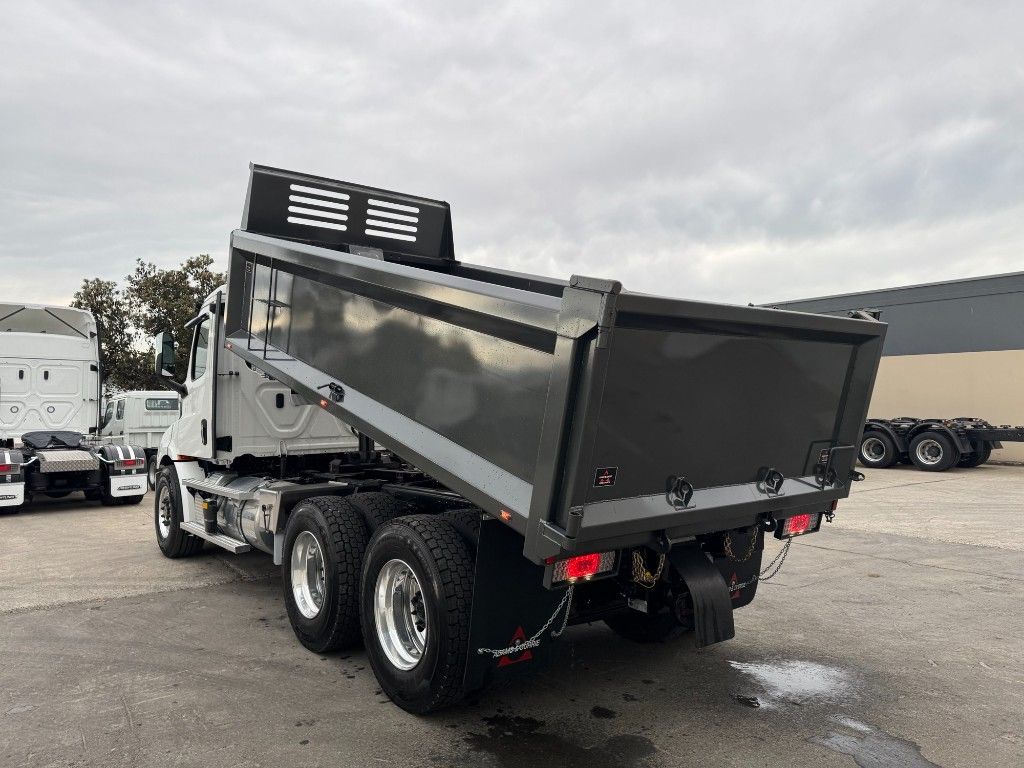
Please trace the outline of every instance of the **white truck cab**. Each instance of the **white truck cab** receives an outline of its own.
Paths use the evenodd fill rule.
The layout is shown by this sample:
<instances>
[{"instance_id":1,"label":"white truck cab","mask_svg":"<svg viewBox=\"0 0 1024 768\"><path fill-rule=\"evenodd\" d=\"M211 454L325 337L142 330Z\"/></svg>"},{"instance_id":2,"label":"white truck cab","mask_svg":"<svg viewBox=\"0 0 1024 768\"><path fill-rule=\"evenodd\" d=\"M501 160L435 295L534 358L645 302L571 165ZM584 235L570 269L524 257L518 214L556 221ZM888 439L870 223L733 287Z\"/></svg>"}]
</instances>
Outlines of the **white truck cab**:
<instances>
[{"instance_id":1,"label":"white truck cab","mask_svg":"<svg viewBox=\"0 0 1024 768\"><path fill-rule=\"evenodd\" d=\"M101 378L98 331L95 319L88 311L50 305L0 303L0 512L19 511L34 495L61 498L79 490L89 500L99 500L108 505L140 502L145 492L145 455L141 448L114 441L102 446L97 443Z\"/></svg>"},{"instance_id":2,"label":"white truck cab","mask_svg":"<svg viewBox=\"0 0 1024 768\"><path fill-rule=\"evenodd\" d=\"M179 418L180 400L176 392L164 390L137 390L121 392L108 396L100 426L100 437L102 442L123 442L142 446L146 456L149 487L154 489L157 466L156 457L161 437L166 429Z\"/></svg>"}]
</instances>

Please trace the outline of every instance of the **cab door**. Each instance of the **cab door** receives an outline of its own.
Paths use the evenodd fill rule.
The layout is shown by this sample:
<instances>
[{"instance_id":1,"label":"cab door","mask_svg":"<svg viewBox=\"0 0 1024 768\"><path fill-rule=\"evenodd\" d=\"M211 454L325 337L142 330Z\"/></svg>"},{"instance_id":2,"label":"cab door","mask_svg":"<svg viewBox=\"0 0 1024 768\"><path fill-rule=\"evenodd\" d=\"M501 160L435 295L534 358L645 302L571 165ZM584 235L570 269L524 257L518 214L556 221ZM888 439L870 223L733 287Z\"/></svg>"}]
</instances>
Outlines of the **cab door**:
<instances>
[{"instance_id":1,"label":"cab door","mask_svg":"<svg viewBox=\"0 0 1024 768\"><path fill-rule=\"evenodd\" d=\"M212 313L204 306L204 311L191 322L193 333L190 350L187 374L184 383L186 392L181 401L181 415L176 432L176 441L179 454L197 458L212 459L215 455L214 403L217 377L216 364L216 348L219 331L215 326L220 318L220 312Z\"/></svg>"}]
</instances>

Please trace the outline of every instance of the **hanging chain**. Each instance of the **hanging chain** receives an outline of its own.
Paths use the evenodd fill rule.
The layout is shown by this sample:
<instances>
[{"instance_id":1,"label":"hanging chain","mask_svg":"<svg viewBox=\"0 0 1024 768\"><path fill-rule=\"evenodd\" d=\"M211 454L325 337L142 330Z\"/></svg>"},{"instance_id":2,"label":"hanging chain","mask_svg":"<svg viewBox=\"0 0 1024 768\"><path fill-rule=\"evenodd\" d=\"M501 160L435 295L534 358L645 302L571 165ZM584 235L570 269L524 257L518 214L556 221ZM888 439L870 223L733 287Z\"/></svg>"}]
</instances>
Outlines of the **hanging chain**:
<instances>
[{"instance_id":1,"label":"hanging chain","mask_svg":"<svg viewBox=\"0 0 1024 768\"><path fill-rule=\"evenodd\" d=\"M731 533L726 534L724 540L724 552L732 562L745 562L751 558L754 553L758 537L756 529L752 535L750 544L745 554L742 558L737 557L733 551Z\"/></svg>"},{"instance_id":2,"label":"hanging chain","mask_svg":"<svg viewBox=\"0 0 1024 768\"><path fill-rule=\"evenodd\" d=\"M478 648L477 653L481 655L489 653L495 658L519 653L539 646L543 635L555 621L559 614L564 609L564 615L559 629L551 632L551 637L556 638L562 634L566 628L574 589L574 585L570 585L552 615L542 627L530 638L505 648L500 649Z\"/></svg>"},{"instance_id":3,"label":"hanging chain","mask_svg":"<svg viewBox=\"0 0 1024 768\"><path fill-rule=\"evenodd\" d=\"M785 560L791 545L793 539L787 539L786 543L779 552L761 573L746 581L735 585L729 585L730 592L736 591L747 587L759 581L765 581L769 580L778 574Z\"/></svg>"},{"instance_id":4,"label":"hanging chain","mask_svg":"<svg viewBox=\"0 0 1024 768\"><path fill-rule=\"evenodd\" d=\"M660 555L656 570L653 574L648 570L642 553L638 550L634 550L633 555L632 569L633 581L643 587L649 589L654 587L659 579L663 571L666 559L664 554Z\"/></svg>"}]
</instances>

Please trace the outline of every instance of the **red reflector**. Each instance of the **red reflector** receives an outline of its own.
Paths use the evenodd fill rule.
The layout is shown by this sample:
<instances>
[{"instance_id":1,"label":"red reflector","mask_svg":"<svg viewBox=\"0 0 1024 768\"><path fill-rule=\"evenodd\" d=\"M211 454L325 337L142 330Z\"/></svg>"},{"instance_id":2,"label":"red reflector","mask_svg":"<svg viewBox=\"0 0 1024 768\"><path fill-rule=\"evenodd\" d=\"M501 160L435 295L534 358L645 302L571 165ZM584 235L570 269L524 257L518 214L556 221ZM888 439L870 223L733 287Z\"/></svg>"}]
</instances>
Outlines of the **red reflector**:
<instances>
[{"instance_id":1,"label":"red reflector","mask_svg":"<svg viewBox=\"0 0 1024 768\"><path fill-rule=\"evenodd\" d=\"M601 564L601 558L600 554L594 553L570 558L566 562L566 576L570 579L576 579L585 578L593 575L598 572Z\"/></svg>"},{"instance_id":2,"label":"red reflector","mask_svg":"<svg viewBox=\"0 0 1024 768\"><path fill-rule=\"evenodd\" d=\"M143 459L131 459L127 460L119 460L116 464L119 469L130 469L143 467L145 463Z\"/></svg>"},{"instance_id":3,"label":"red reflector","mask_svg":"<svg viewBox=\"0 0 1024 768\"><path fill-rule=\"evenodd\" d=\"M817 513L809 513L796 515L785 520L780 531L775 534L781 538L790 537L812 532L817 529L821 515Z\"/></svg>"},{"instance_id":4,"label":"red reflector","mask_svg":"<svg viewBox=\"0 0 1024 768\"><path fill-rule=\"evenodd\" d=\"M10 464L0 464L0 473L12 473L15 471L15 467Z\"/></svg>"},{"instance_id":5,"label":"red reflector","mask_svg":"<svg viewBox=\"0 0 1024 768\"><path fill-rule=\"evenodd\" d=\"M329 404L327 400L325 399L321 399L319 405L323 408L327 408Z\"/></svg>"}]
</instances>

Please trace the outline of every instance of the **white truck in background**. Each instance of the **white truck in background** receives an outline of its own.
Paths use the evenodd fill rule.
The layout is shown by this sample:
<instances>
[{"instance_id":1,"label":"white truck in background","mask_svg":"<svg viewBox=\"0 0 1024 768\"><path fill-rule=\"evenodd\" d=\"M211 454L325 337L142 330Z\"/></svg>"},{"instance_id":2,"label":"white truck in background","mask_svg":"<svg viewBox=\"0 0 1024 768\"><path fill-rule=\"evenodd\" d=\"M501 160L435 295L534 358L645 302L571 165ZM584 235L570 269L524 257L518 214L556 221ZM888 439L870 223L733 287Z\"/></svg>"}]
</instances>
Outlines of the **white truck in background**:
<instances>
[{"instance_id":1,"label":"white truck in background","mask_svg":"<svg viewBox=\"0 0 1024 768\"><path fill-rule=\"evenodd\" d=\"M119 442L142 446L146 455L148 484L151 490L155 487L157 465L156 456L161 437L168 427L178 419L180 412L180 398L176 392L157 390L124 391L108 396L100 426L100 442Z\"/></svg>"},{"instance_id":2,"label":"white truck in background","mask_svg":"<svg viewBox=\"0 0 1024 768\"><path fill-rule=\"evenodd\" d=\"M141 502L145 491L146 455L141 447L115 442L97 445L101 380L98 330L94 317L87 311L51 305L0 303L0 513L18 511L35 496L64 497L73 492L82 492L88 500L98 500L107 505Z\"/></svg>"}]
</instances>

